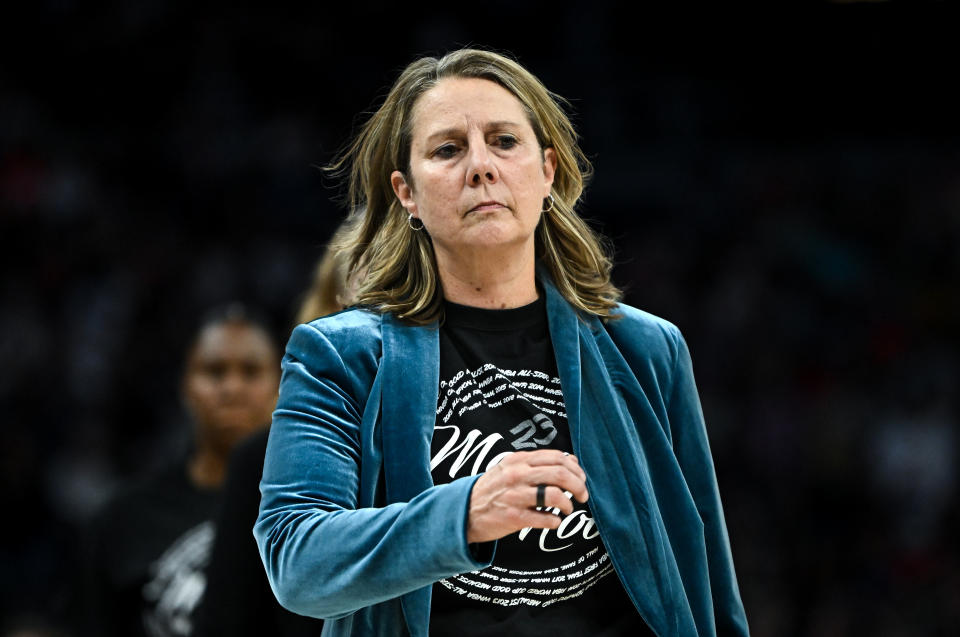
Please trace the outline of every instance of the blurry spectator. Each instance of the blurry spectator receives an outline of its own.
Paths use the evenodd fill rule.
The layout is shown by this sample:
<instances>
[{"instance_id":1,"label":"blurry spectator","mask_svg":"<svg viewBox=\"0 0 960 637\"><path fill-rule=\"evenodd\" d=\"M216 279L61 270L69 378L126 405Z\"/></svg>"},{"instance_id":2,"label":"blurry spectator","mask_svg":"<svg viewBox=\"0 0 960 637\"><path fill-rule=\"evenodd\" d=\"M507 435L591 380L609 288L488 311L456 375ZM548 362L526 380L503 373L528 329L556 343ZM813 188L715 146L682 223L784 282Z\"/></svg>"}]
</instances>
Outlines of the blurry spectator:
<instances>
[{"instance_id":1,"label":"blurry spectator","mask_svg":"<svg viewBox=\"0 0 960 637\"><path fill-rule=\"evenodd\" d=\"M266 326L239 304L232 304L206 317L188 350L182 388L183 398L194 424L194 443L190 453L118 494L99 514L92 528L85 592L89 597L85 608L87 634L98 637L148 635L152 637L184 636L193 634L193 614L206 589L206 568L215 531L213 520L230 451L241 438L267 425L276 399L278 380L278 352Z\"/></svg>"},{"instance_id":2,"label":"blurry spectator","mask_svg":"<svg viewBox=\"0 0 960 637\"><path fill-rule=\"evenodd\" d=\"M214 637L218 635L296 637L320 634L324 621L294 614L280 606L270 588L252 533L252 528L257 518L260 500L259 488L268 436L268 429L254 434L240 444L231 455L220 514L217 519L217 536L214 543L208 569L208 587L197 615L197 637ZM334 235L314 271L314 277L297 313L297 324L340 310L350 304L345 254L337 246L348 228L345 222Z\"/></svg>"}]
</instances>

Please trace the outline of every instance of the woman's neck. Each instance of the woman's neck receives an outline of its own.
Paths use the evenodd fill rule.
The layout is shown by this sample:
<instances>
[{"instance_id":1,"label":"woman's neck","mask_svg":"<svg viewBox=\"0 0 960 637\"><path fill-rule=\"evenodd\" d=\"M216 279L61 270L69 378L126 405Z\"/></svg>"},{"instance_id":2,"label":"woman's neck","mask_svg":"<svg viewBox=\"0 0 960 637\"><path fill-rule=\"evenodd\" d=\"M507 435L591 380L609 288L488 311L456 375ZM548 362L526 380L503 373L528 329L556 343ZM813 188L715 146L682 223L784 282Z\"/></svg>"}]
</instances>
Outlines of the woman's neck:
<instances>
[{"instance_id":1,"label":"woman's neck","mask_svg":"<svg viewBox=\"0 0 960 637\"><path fill-rule=\"evenodd\" d=\"M207 489L220 487L225 479L226 467L227 462L223 455L209 448L199 448L190 458L188 464L188 473L192 483L198 487Z\"/></svg>"},{"instance_id":2,"label":"woman's neck","mask_svg":"<svg viewBox=\"0 0 960 637\"><path fill-rule=\"evenodd\" d=\"M471 260L459 259L445 259L438 253L437 264L445 299L458 304L487 309L508 309L524 306L538 299L535 276L535 262L532 251L522 259L506 259L496 255L485 255Z\"/></svg>"}]
</instances>

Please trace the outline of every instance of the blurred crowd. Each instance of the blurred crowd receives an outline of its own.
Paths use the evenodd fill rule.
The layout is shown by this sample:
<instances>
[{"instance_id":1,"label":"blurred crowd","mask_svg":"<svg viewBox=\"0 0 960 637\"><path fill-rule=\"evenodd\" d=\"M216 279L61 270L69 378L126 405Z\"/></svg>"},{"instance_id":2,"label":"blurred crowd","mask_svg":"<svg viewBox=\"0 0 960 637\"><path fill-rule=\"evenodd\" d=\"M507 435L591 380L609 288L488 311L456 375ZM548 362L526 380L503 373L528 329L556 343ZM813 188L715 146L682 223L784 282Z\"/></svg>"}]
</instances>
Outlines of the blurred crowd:
<instances>
[{"instance_id":1,"label":"blurred crowd","mask_svg":"<svg viewBox=\"0 0 960 637\"><path fill-rule=\"evenodd\" d=\"M114 11L81 8L68 2L21 8L31 28L4 42L0 83L0 406L0 493L7 512L0 527L0 617L5 635L72 635L78 602L79 540L91 519L115 489L184 450L191 436L178 388L191 331L207 308L237 299L262 309L283 343L324 246L342 217L335 186L317 170L347 137L355 117L379 96L396 68L418 54L473 41L512 50L552 88L569 98L597 173L582 209L616 245L615 281L627 289L627 302L674 321L688 337L710 434L739 580L754 636L948 635L960 621L960 512L957 502L960 278L960 147L942 72L949 67L935 36L879 28L903 36L893 50L864 35L858 52L881 68L836 59L840 37L827 38L824 50L799 56L774 28L756 42L766 50L698 56L670 50L670 38L628 48L629 30L614 12L555 15L520 45L509 32L488 37L456 19L428 18L402 37L379 23L355 43L330 14L232 13L213 8L174 10L159 2L132 3ZM774 75L743 67L759 55L784 56ZM718 48L724 38L697 42Z\"/></svg>"}]
</instances>

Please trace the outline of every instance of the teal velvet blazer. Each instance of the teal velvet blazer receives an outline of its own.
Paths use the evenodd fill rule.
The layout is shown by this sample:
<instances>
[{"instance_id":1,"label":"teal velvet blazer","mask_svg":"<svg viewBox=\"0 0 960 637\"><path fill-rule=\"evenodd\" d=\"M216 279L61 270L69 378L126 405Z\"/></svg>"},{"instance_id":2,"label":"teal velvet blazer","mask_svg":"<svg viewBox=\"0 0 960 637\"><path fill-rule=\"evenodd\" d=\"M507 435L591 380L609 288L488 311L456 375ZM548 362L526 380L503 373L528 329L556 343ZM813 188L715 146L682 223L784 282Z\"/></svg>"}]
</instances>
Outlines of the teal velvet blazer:
<instances>
[{"instance_id":1,"label":"teal velvet blazer","mask_svg":"<svg viewBox=\"0 0 960 637\"><path fill-rule=\"evenodd\" d=\"M439 387L439 343L437 326L407 326L392 316L354 308L295 328L284 356L280 394L271 429L261 485L261 506L254 532L272 589L282 605L297 613L326 619L324 635L428 635L432 584L442 578L489 566L496 544L467 545L467 509L475 475L434 487L428 465ZM738 589L708 441L687 347L676 326L623 304L619 319L605 322L578 314L545 277L541 278L573 446L586 475L592 512L613 564L638 612L658 636L748 635L747 622Z\"/></svg>"}]
</instances>

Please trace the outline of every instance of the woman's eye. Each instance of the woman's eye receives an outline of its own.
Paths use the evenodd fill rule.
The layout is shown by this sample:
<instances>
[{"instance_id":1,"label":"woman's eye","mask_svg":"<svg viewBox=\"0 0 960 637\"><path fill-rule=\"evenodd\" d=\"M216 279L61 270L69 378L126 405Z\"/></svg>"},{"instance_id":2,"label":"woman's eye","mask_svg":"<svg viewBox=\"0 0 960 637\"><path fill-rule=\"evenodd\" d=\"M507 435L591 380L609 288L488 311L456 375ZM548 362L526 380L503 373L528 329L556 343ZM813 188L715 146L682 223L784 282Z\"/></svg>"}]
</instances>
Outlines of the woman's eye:
<instances>
[{"instance_id":1,"label":"woman's eye","mask_svg":"<svg viewBox=\"0 0 960 637\"><path fill-rule=\"evenodd\" d=\"M435 152L435 156L444 159L453 157L456 153L458 149L455 145L451 144L447 144L438 148Z\"/></svg>"},{"instance_id":2,"label":"woman's eye","mask_svg":"<svg viewBox=\"0 0 960 637\"><path fill-rule=\"evenodd\" d=\"M213 379L218 380L222 379L227 374L227 366L221 362L209 362L202 366L202 373Z\"/></svg>"},{"instance_id":3,"label":"woman's eye","mask_svg":"<svg viewBox=\"0 0 960 637\"><path fill-rule=\"evenodd\" d=\"M514 147L517 143L516 138L511 135L501 135L497 137L497 145L505 149L509 149Z\"/></svg>"}]
</instances>

